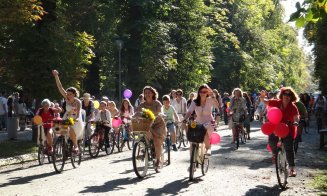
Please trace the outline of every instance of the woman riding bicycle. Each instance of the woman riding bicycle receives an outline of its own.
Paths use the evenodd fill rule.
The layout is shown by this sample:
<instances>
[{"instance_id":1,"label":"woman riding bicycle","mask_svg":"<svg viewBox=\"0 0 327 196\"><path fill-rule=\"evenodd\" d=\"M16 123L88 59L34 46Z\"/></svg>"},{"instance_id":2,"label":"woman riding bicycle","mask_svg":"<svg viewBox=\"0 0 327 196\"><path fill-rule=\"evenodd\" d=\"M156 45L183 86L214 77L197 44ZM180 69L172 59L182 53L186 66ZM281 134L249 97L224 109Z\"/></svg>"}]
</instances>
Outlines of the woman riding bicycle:
<instances>
[{"instance_id":1,"label":"woman riding bicycle","mask_svg":"<svg viewBox=\"0 0 327 196\"><path fill-rule=\"evenodd\" d=\"M121 118L124 124L126 124L130 125L131 121L131 116L135 115L134 114L134 109L129 100L129 99L125 98L127 99L123 99L122 104L120 110L120 112Z\"/></svg>"},{"instance_id":2,"label":"woman riding bicycle","mask_svg":"<svg viewBox=\"0 0 327 196\"><path fill-rule=\"evenodd\" d=\"M294 159L294 151L293 144L296 132L294 124L299 123L299 113L297 108L294 103L298 100L298 97L294 90L290 87L283 87L280 92L277 99L273 99L269 100L265 99L266 95L266 91L261 91L260 99L269 107L275 107L279 108L282 112L282 118L281 122L288 124L290 132L283 140L284 145L286 153L287 160L290 169L289 174L290 177L295 177L296 175ZM277 144L279 139L276 135L272 134L269 137L269 144L272 150L273 154L273 162L275 158L277 151Z\"/></svg>"},{"instance_id":3,"label":"woman riding bicycle","mask_svg":"<svg viewBox=\"0 0 327 196\"><path fill-rule=\"evenodd\" d=\"M185 116L185 120L182 122L186 123L186 120L190 117L194 110L196 114L196 118L195 120L197 124L203 124L207 131L205 136L204 139L205 146L207 155L211 155L211 146L209 138L210 134L213 132L214 128L213 124L212 126L212 121L214 121L214 118L212 114L212 107L214 107L218 110L219 105L217 100L212 90L207 84L204 84L200 86L198 90L197 97L191 104Z\"/></svg>"},{"instance_id":4,"label":"woman riding bicycle","mask_svg":"<svg viewBox=\"0 0 327 196\"><path fill-rule=\"evenodd\" d=\"M146 136L148 136L153 139L154 146L155 148L156 162L155 166L157 170L158 169L160 165L161 160L162 146L167 131L166 129L166 125L164 119L160 116L157 115L162 114L162 104L157 100L158 98L158 94L156 90L154 88L150 86L146 86L143 90L144 97L145 101L139 105L136 109L136 112L141 112L143 108L148 109L152 111L156 117L152 126L151 127L151 132Z\"/></svg>"},{"instance_id":5,"label":"woman riding bicycle","mask_svg":"<svg viewBox=\"0 0 327 196\"><path fill-rule=\"evenodd\" d=\"M83 138L83 134L84 124L82 120L81 109L82 108L81 101L78 99L79 93L77 89L73 87L69 87L69 88L65 90L62 85L59 78L59 74L57 70L53 70L52 73L55 78L56 84L59 91L64 98L66 103L65 113L63 117L63 119L73 118L75 122L73 126L70 126L70 132L69 130L70 138L73 143L74 147L73 152L79 152L77 140Z\"/></svg>"},{"instance_id":6,"label":"woman riding bicycle","mask_svg":"<svg viewBox=\"0 0 327 196\"><path fill-rule=\"evenodd\" d=\"M235 88L232 93L233 97L231 98L229 111L229 115L231 115L232 130L233 138L232 143L235 143L236 129L236 125L241 126L241 129L243 129L243 123L245 119L245 118L248 114L246 103L246 101L242 96L243 94L240 88Z\"/></svg>"},{"instance_id":7,"label":"woman riding bicycle","mask_svg":"<svg viewBox=\"0 0 327 196\"><path fill-rule=\"evenodd\" d=\"M37 110L36 115L37 115L41 116L43 124L44 131L44 135L45 133L47 139L48 153L50 153L50 155L53 151L53 140L51 131L50 131L53 125L52 123L48 122L48 121L53 119L56 113L58 114L59 113L62 111L61 108L51 108L50 105L51 103L49 99L44 99L41 103L42 107Z\"/></svg>"},{"instance_id":8,"label":"woman riding bicycle","mask_svg":"<svg viewBox=\"0 0 327 196\"><path fill-rule=\"evenodd\" d=\"M110 113L106 108L107 108L107 103L105 101L101 101L100 103L99 110L95 118L95 121L98 122L102 122L102 124L100 125L105 131L104 138L108 143L109 145L108 139L109 141L108 135L110 130L112 126L111 114Z\"/></svg>"}]
</instances>

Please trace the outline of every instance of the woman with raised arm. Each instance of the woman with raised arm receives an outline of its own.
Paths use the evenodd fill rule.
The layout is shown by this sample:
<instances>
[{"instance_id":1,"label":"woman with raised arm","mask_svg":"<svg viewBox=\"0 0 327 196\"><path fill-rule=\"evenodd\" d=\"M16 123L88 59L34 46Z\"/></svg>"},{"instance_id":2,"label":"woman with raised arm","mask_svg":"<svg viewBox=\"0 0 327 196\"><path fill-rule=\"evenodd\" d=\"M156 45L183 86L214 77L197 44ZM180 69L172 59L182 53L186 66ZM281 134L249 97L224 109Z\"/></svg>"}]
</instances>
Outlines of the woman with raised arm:
<instances>
[{"instance_id":1,"label":"woman with raised arm","mask_svg":"<svg viewBox=\"0 0 327 196\"><path fill-rule=\"evenodd\" d=\"M295 133L296 133L294 124L298 124L299 120L299 113L297 108L295 102L299 99L297 94L295 92L291 87L283 87L280 92L277 99L269 99L271 100L266 99L266 91L261 91L260 100L270 107L275 107L279 108L282 112L282 118L281 122L284 123L289 124L289 128L290 132L283 140L286 153L286 157L290 168L289 175L291 177L295 177L296 175L294 157L295 157L294 153L293 142L295 137ZM273 154L273 163L275 159L277 152L277 145L279 138L272 133L269 137L269 144L272 150Z\"/></svg>"},{"instance_id":2,"label":"woman with raised arm","mask_svg":"<svg viewBox=\"0 0 327 196\"><path fill-rule=\"evenodd\" d=\"M81 106L81 101L78 99L79 93L77 89L73 87L70 87L65 90L62 85L59 78L59 74L57 70L53 70L52 73L55 78L56 84L58 88L59 91L64 98L66 102L65 115L64 113L63 119L73 118L75 122L73 126L70 127L70 137L73 143L75 152L78 152L78 145L77 140L83 138L83 132L84 124L82 120L81 110L82 104Z\"/></svg>"}]
</instances>

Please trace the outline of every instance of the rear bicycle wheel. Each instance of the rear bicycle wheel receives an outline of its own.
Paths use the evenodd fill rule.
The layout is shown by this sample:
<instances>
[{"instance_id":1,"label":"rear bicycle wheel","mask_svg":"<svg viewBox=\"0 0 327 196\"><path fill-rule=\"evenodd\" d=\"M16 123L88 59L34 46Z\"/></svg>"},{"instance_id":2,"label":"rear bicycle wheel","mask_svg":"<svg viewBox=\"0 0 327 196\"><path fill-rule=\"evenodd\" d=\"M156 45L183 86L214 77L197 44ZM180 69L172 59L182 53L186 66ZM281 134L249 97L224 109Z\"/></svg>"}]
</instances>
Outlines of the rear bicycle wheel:
<instances>
[{"instance_id":1,"label":"rear bicycle wheel","mask_svg":"<svg viewBox=\"0 0 327 196\"><path fill-rule=\"evenodd\" d=\"M81 146L80 141L78 141L78 147L79 151L75 153L73 151L73 145L72 143L70 149L71 153L70 151L71 155L71 162L73 167L76 168L80 166L82 157L81 150L82 149Z\"/></svg>"},{"instance_id":2,"label":"rear bicycle wheel","mask_svg":"<svg viewBox=\"0 0 327 196\"><path fill-rule=\"evenodd\" d=\"M89 140L89 153L92 158L96 158L98 156L100 148L100 138L98 133L93 133L95 134L92 134Z\"/></svg>"},{"instance_id":3,"label":"rear bicycle wheel","mask_svg":"<svg viewBox=\"0 0 327 196\"><path fill-rule=\"evenodd\" d=\"M279 186L283 189L285 189L287 184L288 170L288 165L286 159L286 155L281 148L278 148L277 153L277 155L275 161L277 177L278 182Z\"/></svg>"},{"instance_id":4,"label":"rear bicycle wheel","mask_svg":"<svg viewBox=\"0 0 327 196\"><path fill-rule=\"evenodd\" d=\"M141 141L135 143L133 149L132 157L133 167L135 174L140 178L144 178L147 173L148 168L149 164L149 157L146 145L143 141Z\"/></svg>"},{"instance_id":5,"label":"rear bicycle wheel","mask_svg":"<svg viewBox=\"0 0 327 196\"><path fill-rule=\"evenodd\" d=\"M197 156L197 148L198 148L194 143L192 146L191 158L190 160L189 175L189 181L192 181L194 177L194 173L196 168L196 164L197 160L196 162Z\"/></svg>"},{"instance_id":6,"label":"rear bicycle wheel","mask_svg":"<svg viewBox=\"0 0 327 196\"><path fill-rule=\"evenodd\" d=\"M65 139L61 135L56 141L54 147L52 158L54 168L57 173L61 173L62 169L63 170L65 162L67 158L66 151L66 146Z\"/></svg>"}]
</instances>

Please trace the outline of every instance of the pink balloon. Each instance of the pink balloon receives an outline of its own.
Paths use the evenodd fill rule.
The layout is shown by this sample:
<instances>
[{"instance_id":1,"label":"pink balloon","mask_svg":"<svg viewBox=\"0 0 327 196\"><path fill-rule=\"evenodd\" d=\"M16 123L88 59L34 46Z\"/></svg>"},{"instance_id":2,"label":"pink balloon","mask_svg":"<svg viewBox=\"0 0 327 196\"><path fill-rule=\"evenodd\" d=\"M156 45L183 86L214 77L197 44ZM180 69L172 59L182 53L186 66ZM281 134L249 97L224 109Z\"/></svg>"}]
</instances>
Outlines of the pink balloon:
<instances>
[{"instance_id":1,"label":"pink balloon","mask_svg":"<svg viewBox=\"0 0 327 196\"><path fill-rule=\"evenodd\" d=\"M112 120L112 124L113 128L117 128L121 125L122 121L120 118L115 119L117 118L113 118Z\"/></svg>"},{"instance_id":2,"label":"pink balloon","mask_svg":"<svg viewBox=\"0 0 327 196\"><path fill-rule=\"evenodd\" d=\"M269 135L273 133L276 126L276 125L270 122L267 122L263 124L261 128L262 132L264 133L262 134Z\"/></svg>"},{"instance_id":3,"label":"pink balloon","mask_svg":"<svg viewBox=\"0 0 327 196\"><path fill-rule=\"evenodd\" d=\"M288 125L287 125L284 123L279 123L276 127L274 133L275 135L282 138L286 137L289 133L289 129Z\"/></svg>"},{"instance_id":4,"label":"pink balloon","mask_svg":"<svg viewBox=\"0 0 327 196\"><path fill-rule=\"evenodd\" d=\"M272 150L269 144L267 144L267 150L270 152L272 152Z\"/></svg>"},{"instance_id":5,"label":"pink balloon","mask_svg":"<svg viewBox=\"0 0 327 196\"><path fill-rule=\"evenodd\" d=\"M221 139L220 135L216 132L212 132L212 135L211 133L209 140L210 138L210 143L212 144L216 144L220 143Z\"/></svg>"},{"instance_id":6,"label":"pink balloon","mask_svg":"<svg viewBox=\"0 0 327 196\"><path fill-rule=\"evenodd\" d=\"M280 109L275 107L274 107L270 109L267 114L268 118L271 123L276 124L280 123L280 122L282 119L282 113Z\"/></svg>"},{"instance_id":7,"label":"pink balloon","mask_svg":"<svg viewBox=\"0 0 327 196\"><path fill-rule=\"evenodd\" d=\"M124 90L123 94L125 98L129 98L128 99L132 96L132 91L128 89L127 89L125 90Z\"/></svg>"}]
</instances>

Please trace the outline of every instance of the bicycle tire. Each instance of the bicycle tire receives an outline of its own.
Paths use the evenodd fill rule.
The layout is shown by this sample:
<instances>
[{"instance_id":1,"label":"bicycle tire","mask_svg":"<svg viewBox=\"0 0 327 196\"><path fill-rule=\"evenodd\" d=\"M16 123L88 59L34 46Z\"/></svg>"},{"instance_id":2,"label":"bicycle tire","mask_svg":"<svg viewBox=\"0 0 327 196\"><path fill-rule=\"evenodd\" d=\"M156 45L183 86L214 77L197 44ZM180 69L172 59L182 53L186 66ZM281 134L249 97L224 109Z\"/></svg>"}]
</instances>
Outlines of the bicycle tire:
<instances>
[{"instance_id":1,"label":"bicycle tire","mask_svg":"<svg viewBox=\"0 0 327 196\"><path fill-rule=\"evenodd\" d=\"M277 178L279 186L283 189L286 189L287 183L288 172L288 168L286 159L286 155L281 148L278 148L277 153L277 155L275 161L276 170Z\"/></svg>"},{"instance_id":2,"label":"bicycle tire","mask_svg":"<svg viewBox=\"0 0 327 196\"><path fill-rule=\"evenodd\" d=\"M299 144L298 138L297 137L294 141L293 146L294 144L294 152L296 155L298 150Z\"/></svg>"},{"instance_id":3,"label":"bicycle tire","mask_svg":"<svg viewBox=\"0 0 327 196\"><path fill-rule=\"evenodd\" d=\"M78 147L79 151L76 153L73 152L73 144L71 143L70 151L71 157L71 161L73 168L76 168L80 166L81 162L82 155L81 154L81 148L80 141L78 141Z\"/></svg>"},{"instance_id":4,"label":"bicycle tire","mask_svg":"<svg viewBox=\"0 0 327 196\"><path fill-rule=\"evenodd\" d=\"M244 144L245 143L247 142L247 134L245 130L243 128L243 134L242 132Z\"/></svg>"},{"instance_id":5,"label":"bicycle tire","mask_svg":"<svg viewBox=\"0 0 327 196\"><path fill-rule=\"evenodd\" d=\"M144 178L146 175L148 170L149 162L149 157L147 148L146 144L142 141L138 141L140 142L135 142L133 149L132 158L133 165L133 169L138 178ZM138 163L141 163L142 161L144 165L140 167L139 168Z\"/></svg>"},{"instance_id":6,"label":"bicycle tire","mask_svg":"<svg viewBox=\"0 0 327 196\"><path fill-rule=\"evenodd\" d=\"M196 144L192 144L192 149L190 162L189 173L189 181L193 181L194 177L194 173L196 168L197 148Z\"/></svg>"},{"instance_id":7,"label":"bicycle tire","mask_svg":"<svg viewBox=\"0 0 327 196\"><path fill-rule=\"evenodd\" d=\"M170 165L170 155L171 145L171 141L167 136L166 140L165 144L166 142L165 148L166 146L167 158L167 165Z\"/></svg>"},{"instance_id":8,"label":"bicycle tire","mask_svg":"<svg viewBox=\"0 0 327 196\"><path fill-rule=\"evenodd\" d=\"M92 158L96 158L98 156L100 148L100 138L98 133L93 133L95 134L92 134L89 140L89 153Z\"/></svg>"},{"instance_id":9,"label":"bicycle tire","mask_svg":"<svg viewBox=\"0 0 327 196\"><path fill-rule=\"evenodd\" d=\"M178 135L176 137L176 145L178 149L181 147L183 137L182 139L182 136L181 129L179 129L181 128L177 129Z\"/></svg>"},{"instance_id":10,"label":"bicycle tire","mask_svg":"<svg viewBox=\"0 0 327 196\"><path fill-rule=\"evenodd\" d=\"M210 164L209 157L205 156L204 155L203 163L202 161L201 168L203 176L205 176L208 171L209 165Z\"/></svg>"},{"instance_id":11,"label":"bicycle tire","mask_svg":"<svg viewBox=\"0 0 327 196\"><path fill-rule=\"evenodd\" d=\"M64 167L66 159L67 159L66 146L65 140L61 135L56 141L54 147L53 155L52 156L53 164L54 168L57 173L61 173Z\"/></svg>"},{"instance_id":12,"label":"bicycle tire","mask_svg":"<svg viewBox=\"0 0 327 196\"><path fill-rule=\"evenodd\" d=\"M39 165L43 165L44 163L45 155L44 150L44 146L43 145L39 145L38 150L38 159Z\"/></svg>"},{"instance_id":13,"label":"bicycle tire","mask_svg":"<svg viewBox=\"0 0 327 196\"><path fill-rule=\"evenodd\" d=\"M114 150L115 146L115 134L112 132L110 132L108 136L109 140L109 144L111 148L110 149L109 154L112 154Z\"/></svg>"}]
</instances>

